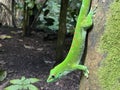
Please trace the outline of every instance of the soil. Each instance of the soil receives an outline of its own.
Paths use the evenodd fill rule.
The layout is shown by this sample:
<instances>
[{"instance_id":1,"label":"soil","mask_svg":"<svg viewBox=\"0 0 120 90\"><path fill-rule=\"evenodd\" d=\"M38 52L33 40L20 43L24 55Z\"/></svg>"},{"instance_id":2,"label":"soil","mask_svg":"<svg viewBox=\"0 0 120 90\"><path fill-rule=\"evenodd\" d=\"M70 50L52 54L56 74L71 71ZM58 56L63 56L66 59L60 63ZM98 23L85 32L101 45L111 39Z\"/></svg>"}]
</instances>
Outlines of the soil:
<instances>
[{"instance_id":1,"label":"soil","mask_svg":"<svg viewBox=\"0 0 120 90\"><path fill-rule=\"evenodd\" d=\"M80 75L80 71L75 71L69 74L56 82L52 83L47 83L46 80L49 74L49 71L52 67L55 62L55 57L56 39L52 40L44 40L45 33L43 32L33 32L31 36L29 37L22 37L21 34L21 30L20 30L13 28L9 28L11 27L6 28L2 27L1 29L0 27L0 35L2 35L4 34L12 36L13 37L9 39L5 39L1 40L0 38L0 44L2 44L2 47L0 47L0 67L8 72L7 77L2 83L1 81L1 86L6 82L12 79L20 78L23 76L25 76L27 78L36 77L34 78L39 78L41 81L35 84L39 89L40 90L79 90L79 83ZM71 39L66 39L67 45L66 43L66 48L68 49L70 45L71 41ZM65 50L65 55L66 55L68 50Z\"/></svg>"}]
</instances>

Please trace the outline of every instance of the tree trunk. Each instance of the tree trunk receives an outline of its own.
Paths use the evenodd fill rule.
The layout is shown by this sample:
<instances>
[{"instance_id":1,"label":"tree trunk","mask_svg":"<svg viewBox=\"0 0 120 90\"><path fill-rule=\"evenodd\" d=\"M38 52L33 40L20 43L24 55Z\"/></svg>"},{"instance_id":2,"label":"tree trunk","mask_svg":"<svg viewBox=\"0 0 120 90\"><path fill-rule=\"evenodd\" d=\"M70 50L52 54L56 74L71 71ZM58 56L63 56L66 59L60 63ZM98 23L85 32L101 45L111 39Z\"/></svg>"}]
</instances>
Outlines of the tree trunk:
<instances>
[{"instance_id":1,"label":"tree trunk","mask_svg":"<svg viewBox=\"0 0 120 90\"><path fill-rule=\"evenodd\" d=\"M98 52L100 40L103 33L104 34L105 23L106 19L106 14L107 14L106 12L108 11L108 7L113 0L92 0L93 2L92 1L92 6L94 9L95 5L99 5L97 7L96 15L95 13L94 19L94 23L93 30L90 31L88 35L87 53L86 57L85 64L89 69L90 75L89 73L89 78L87 79L84 77L81 78L80 85L80 89L78 90L104 90L102 89L101 89L101 85L99 84L98 71L101 66L100 65L102 61L105 57L105 53L102 53ZM107 90L111 90L109 89L104 89ZM119 89L115 89L113 90L117 90Z\"/></svg>"},{"instance_id":2,"label":"tree trunk","mask_svg":"<svg viewBox=\"0 0 120 90\"><path fill-rule=\"evenodd\" d=\"M6 7L5 7L3 7L3 9L1 13L1 20L0 20L2 24L2 25L6 25L10 26L14 25L12 23L12 19L11 12L8 12L11 10L12 6L12 1L10 0L0 0L0 2L4 4ZM6 8L7 7L9 10L6 9Z\"/></svg>"},{"instance_id":3,"label":"tree trunk","mask_svg":"<svg viewBox=\"0 0 120 90\"><path fill-rule=\"evenodd\" d=\"M65 35L67 31L66 27L66 23L67 9L69 0L61 0L61 7L60 14L59 23L60 21L59 25L58 38L57 42L57 46L56 55L57 53L56 58L56 64L54 65L56 65L61 62L62 62L63 58L64 45Z\"/></svg>"},{"instance_id":4,"label":"tree trunk","mask_svg":"<svg viewBox=\"0 0 120 90\"><path fill-rule=\"evenodd\" d=\"M12 0L12 15L13 13L12 18L12 23L15 28L16 28L16 24L14 14L15 16L15 0Z\"/></svg>"},{"instance_id":5,"label":"tree trunk","mask_svg":"<svg viewBox=\"0 0 120 90\"><path fill-rule=\"evenodd\" d=\"M24 15L23 24L23 31L22 36L30 36L31 32L30 33L30 28L29 23L30 15L28 14L29 8L28 8L26 3L25 2L24 0L24 13L23 17Z\"/></svg>"},{"instance_id":6,"label":"tree trunk","mask_svg":"<svg viewBox=\"0 0 120 90\"><path fill-rule=\"evenodd\" d=\"M27 13L27 9L26 6L27 8L25 1L24 2L24 9L23 18L24 16L23 21L23 31L22 36L26 36L27 32L27 29L28 19L27 15L28 17Z\"/></svg>"}]
</instances>

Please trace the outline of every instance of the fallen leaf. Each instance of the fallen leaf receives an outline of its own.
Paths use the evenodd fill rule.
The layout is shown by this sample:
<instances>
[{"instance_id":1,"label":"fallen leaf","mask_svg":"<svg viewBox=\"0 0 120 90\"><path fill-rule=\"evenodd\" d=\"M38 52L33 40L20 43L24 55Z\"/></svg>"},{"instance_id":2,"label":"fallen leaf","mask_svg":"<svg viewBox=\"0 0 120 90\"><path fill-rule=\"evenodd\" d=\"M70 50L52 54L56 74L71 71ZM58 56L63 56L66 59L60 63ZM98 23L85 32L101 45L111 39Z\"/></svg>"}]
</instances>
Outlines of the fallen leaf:
<instances>
[{"instance_id":1,"label":"fallen leaf","mask_svg":"<svg viewBox=\"0 0 120 90\"><path fill-rule=\"evenodd\" d=\"M47 64L51 64L52 62L51 61L47 61L47 59L45 62L45 60L43 61Z\"/></svg>"},{"instance_id":2,"label":"fallen leaf","mask_svg":"<svg viewBox=\"0 0 120 90\"><path fill-rule=\"evenodd\" d=\"M22 42L23 40L22 39L18 39L18 41Z\"/></svg>"},{"instance_id":3,"label":"fallen leaf","mask_svg":"<svg viewBox=\"0 0 120 90\"><path fill-rule=\"evenodd\" d=\"M0 47L2 47L2 44L0 44Z\"/></svg>"},{"instance_id":4,"label":"fallen leaf","mask_svg":"<svg viewBox=\"0 0 120 90\"><path fill-rule=\"evenodd\" d=\"M44 49L42 48L38 48L35 50L41 51Z\"/></svg>"},{"instance_id":5,"label":"fallen leaf","mask_svg":"<svg viewBox=\"0 0 120 90\"><path fill-rule=\"evenodd\" d=\"M13 34L17 34L17 32L13 31L10 32Z\"/></svg>"},{"instance_id":6,"label":"fallen leaf","mask_svg":"<svg viewBox=\"0 0 120 90\"><path fill-rule=\"evenodd\" d=\"M34 49L34 47L32 46L24 45L25 48L30 49Z\"/></svg>"},{"instance_id":7,"label":"fallen leaf","mask_svg":"<svg viewBox=\"0 0 120 90\"><path fill-rule=\"evenodd\" d=\"M11 36L7 35L3 34L5 35L0 35L0 39L3 39L1 40L12 38Z\"/></svg>"},{"instance_id":8,"label":"fallen leaf","mask_svg":"<svg viewBox=\"0 0 120 90\"><path fill-rule=\"evenodd\" d=\"M12 34L17 34L22 33L22 31L11 31Z\"/></svg>"}]
</instances>

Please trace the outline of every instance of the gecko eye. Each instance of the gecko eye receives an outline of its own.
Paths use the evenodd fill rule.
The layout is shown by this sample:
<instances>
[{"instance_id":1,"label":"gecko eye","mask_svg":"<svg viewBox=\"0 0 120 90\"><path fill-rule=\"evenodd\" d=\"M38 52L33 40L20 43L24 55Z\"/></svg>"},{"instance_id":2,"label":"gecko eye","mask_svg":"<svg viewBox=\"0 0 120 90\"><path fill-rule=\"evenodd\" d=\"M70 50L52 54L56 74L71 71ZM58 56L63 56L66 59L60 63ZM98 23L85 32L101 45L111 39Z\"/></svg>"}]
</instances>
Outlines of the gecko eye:
<instances>
[{"instance_id":1,"label":"gecko eye","mask_svg":"<svg viewBox=\"0 0 120 90\"><path fill-rule=\"evenodd\" d=\"M55 78L55 76L53 75L50 77Z\"/></svg>"}]
</instances>

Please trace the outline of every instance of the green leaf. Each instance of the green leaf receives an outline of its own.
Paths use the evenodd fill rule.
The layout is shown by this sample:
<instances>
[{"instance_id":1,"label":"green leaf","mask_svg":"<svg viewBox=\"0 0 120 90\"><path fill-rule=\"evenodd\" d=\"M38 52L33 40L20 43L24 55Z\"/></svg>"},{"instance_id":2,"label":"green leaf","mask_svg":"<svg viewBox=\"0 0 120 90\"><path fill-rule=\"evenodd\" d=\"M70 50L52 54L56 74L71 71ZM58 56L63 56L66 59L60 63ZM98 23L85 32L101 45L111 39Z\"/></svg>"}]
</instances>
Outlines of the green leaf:
<instances>
[{"instance_id":1,"label":"green leaf","mask_svg":"<svg viewBox=\"0 0 120 90\"><path fill-rule=\"evenodd\" d=\"M28 85L24 85L23 87L22 85L22 90L28 90Z\"/></svg>"},{"instance_id":2,"label":"green leaf","mask_svg":"<svg viewBox=\"0 0 120 90\"><path fill-rule=\"evenodd\" d=\"M40 81L39 79L35 78L30 78L26 79L24 76L20 79L9 80L11 81L9 82L16 85L12 85L5 88L5 90L22 90L20 89L25 90L29 90L27 89L32 90L40 90L35 86L30 83L34 83Z\"/></svg>"},{"instance_id":3,"label":"green leaf","mask_svg":"<svg viewBox=\"0 0 120 90\"><path fill-rule=\"evenodd\" d=\"M2 70L0 70L0 81L2 81L6 78L7 74L7 72Z\"/></svg>"},{"instance_id":4,"label":"green leaf","mask_svg":"<svg viewBox=\"0 0 120 90\"><path fill-rule=\"evenodd\" d=\"M13 84L22 84L22 81L19 79L13 79L15 80L10 80L10 83Z\"/></svg>"},{"instance_id":5,"label":"green leaf","mask_svg":"<svg viewBox=\"0 0 120 90\"><path fill-rule=\"evenodd\" d=\"M38 79L36 78L29 78L25 80L27 81L25 82L33 83L35 83L41 80Z\"/></svg>"},{"instance_id":6,"label":"green leaf","mask_svg":"<svg viewBox=\"0 0 120 90\"><path fill-rule=\"evenodd\" d=\"M31 2L31 0L25 0L26 4L27 3Z\"/></svg>"},{"instance_id":7,"label":"green leaf","mask_svg":"<svg viewBox=\"0 0 120 90\"><path fill-rule=\"evenodd\" d=\"M40 4L35 5L37 6L37 9L40 9L42 5Z\"/></svg>"},{"instance_id":8,"label":"green leaf","mask_svg":"<svg viewBox=\"0 0 120 90\"><path fill-rule=\"evenodd\" d=\"M35 78L31 78L29 79L31 83L34 83L40 81L39 79Z\"/></svg>"},{"instance_id":9,"label":"green leaf","mask_svg":"<svg viewBox=\"0 0 120 90\"><path fill-rule=\"evenodd\" d=\"M17 3L15 7L18 9L23 9L24 7L24 5L20 2L18 3Z\"/></svg>"},{"instance_id":10,"label":"green leaf","mask_svg":"<svg viewBox=\"0 0 120 90\"><path fill-rule=\"evenodd\" d=\"M15 84L23 84L23 83L26 78L24 76L20 79L16 79L10 80L10 83Z\"/></svg>"},{"instance_id":11,"label":"green leaf","mask_svg":"<svg viewBox=\"0 0 120 90\"><path fill-rule=\"evenodd\" d=\"M30 2L29 4L28 2L28 6L31 10L34 6L34 2Z\"/></svg>"},{"instance_id":12,"label":"green leaf","mask_svg":"<svg viewBox=\"0 0 120 90\"><path fill-rule=\"evenodd\" d=\"M21 81L25 81L23 80L27 79L23 76L22 75Z\"/></svg>"},{"instance_id":13,"label":"green leaf","mask_svg":"<svg viewBox=\"0 0 120 90\"><path fill-rule=\"evenodd\" d=\"M21 90L22 88L22 86L18 85L12 85L7 87L3 90Z\"/></svg>"},{"instance_id":14,"label":"green leaf","mask_svg":"<svg viewBox=\"0 0 120 90\"><path fill-rule=\"evenodd\" d=\"M29 90L39 90L37 87L31 84L32 85L28 85Z\"/></svg>"},{"instance_id":15,"label":"green leaf","mask_svg":"<svg viewBox=\"0 0 120 90\"><path fill-rule=\"evenodd\" d=\"M28 11L29 15L33 15L33 10L30 10Z\"/></svg>"}]
</instances>

